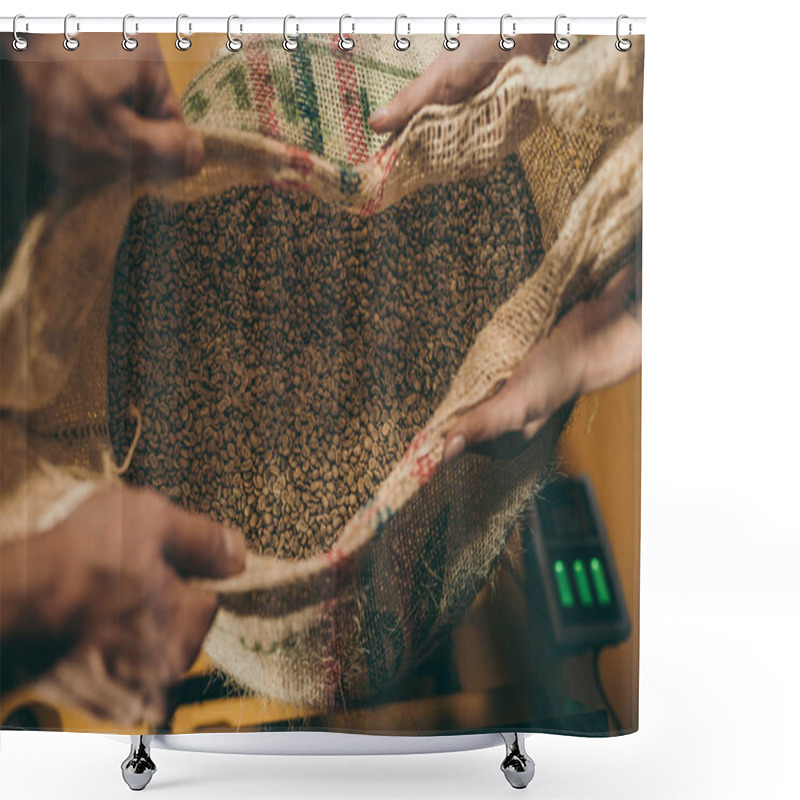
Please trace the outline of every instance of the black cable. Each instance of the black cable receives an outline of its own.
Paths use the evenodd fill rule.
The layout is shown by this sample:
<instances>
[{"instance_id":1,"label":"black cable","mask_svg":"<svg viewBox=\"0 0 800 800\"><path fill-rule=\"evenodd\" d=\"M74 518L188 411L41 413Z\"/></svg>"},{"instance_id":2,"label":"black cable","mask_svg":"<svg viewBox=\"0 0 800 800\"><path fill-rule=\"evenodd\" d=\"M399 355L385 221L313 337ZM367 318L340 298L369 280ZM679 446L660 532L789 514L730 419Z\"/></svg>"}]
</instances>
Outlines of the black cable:
<instances>
[{"instance_id":1,"label":"black cable","mask_svg":"<svg viewBox=\"0 0 800 800\"><path fill-rule=\"evenodd\" d=\"M618 732L623 730L620 719L615 710L613 705L607 695L602 682L599 669L599 659L602 647L598 646L593 649L593 674L597 689L600 695L601 700L614 726Z\"/></svg>"}]
</instances>

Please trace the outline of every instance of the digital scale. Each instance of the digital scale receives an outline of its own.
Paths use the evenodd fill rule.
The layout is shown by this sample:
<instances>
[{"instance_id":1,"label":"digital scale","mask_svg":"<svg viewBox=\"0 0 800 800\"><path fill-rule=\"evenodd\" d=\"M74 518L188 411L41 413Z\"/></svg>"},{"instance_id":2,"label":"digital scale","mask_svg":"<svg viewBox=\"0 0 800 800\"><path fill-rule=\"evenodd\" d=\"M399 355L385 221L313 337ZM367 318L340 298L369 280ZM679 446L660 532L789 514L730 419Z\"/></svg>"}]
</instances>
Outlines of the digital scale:
<instances>
[{"instance_id":1,"label":"digital scale","mask_svg":"<svg viewBox=\"0 0 800 800\"><path fill-rule=\"evenodd\" d=\"M536 498L526 521L532 547L526 548L533 563L531 573L541 576L536 590L546 606L556 649L561 652L573 652L619 643L629 636L631 627L617 568L601 513L589 477L558 478L546 486Z\"/></svg>"}]
</instances>

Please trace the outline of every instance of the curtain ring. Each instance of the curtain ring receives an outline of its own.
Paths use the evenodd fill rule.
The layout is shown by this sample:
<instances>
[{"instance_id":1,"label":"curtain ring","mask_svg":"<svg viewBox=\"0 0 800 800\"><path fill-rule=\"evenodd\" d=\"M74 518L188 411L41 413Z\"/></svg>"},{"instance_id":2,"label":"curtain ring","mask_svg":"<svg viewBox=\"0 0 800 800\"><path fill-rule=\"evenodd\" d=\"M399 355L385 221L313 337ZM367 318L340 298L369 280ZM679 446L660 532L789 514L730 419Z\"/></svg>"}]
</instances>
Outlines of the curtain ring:
<instances>
[{"instance_id":1,"label":"curtain ring","mask_svg":"<svg viewBox=\"0 0 800 800\"><path fill-rule=\"evenodd\" d=\"M343 24L345 19L352 19L351 15L345 14L340 17L339 24L339 46L341 50L346 51L352 50L355 43L351 35L346 36L343 32Z\"/></svg>"},{"instance_id":2,"label":"curtain ring","mask_svg":"<svg viewBox=\"0 0 800 800\"><path fill-rule=\"evenodd\" d=\"M129 52L135 50L138 46L138 40L134 37L129 36L127 33L127 21L130 19L135 19L134 15L130 14L126 14L123 18L122 25L122 42L121 44L124 49ZM136 29L138 30L138 25L136 25Z\"/></svg>"},{"instance_id":3,"label":"curtain ring","mask_svg":"<svg viewBox=\"0 0 800 800\"><path fill-rule=\"evenodd\" d=\"M231 22L236 19L240 18L236 15L232 15L228 17L227 28L227 41L226 46L229 51L235 52L241 49L243 45L243 43L241 39L232 35L231 30Z\"/></svg>"},{"instance_id":4,"label":"curtain ring","mask_svg":"<svg viewBox=\"0 0 800 800\"><path fill-rule=\"evenodd\" d=\"M569 48L570 44L569 40L563 37L559 36L558 25L560 19L566 19L568 15L560 14L555 17L554 30L554 49L560 52L564 52ZM570 35L570 23L567 21L567 35Z\"/></svg>"},{"instance_id":5,"label":"curtain ring","mask_svg":"<svg viewBox=\"0 0 800 800\"><path fill-rule=\"evenodd\" d=\"M29 44L27 39L19 35L17 28L18 20L25 19L24 15L20 14L13 17L12 29L13 37L12 45L15 50L20 52L26 50ZM26 25L26 31L27 29L27 23Z\"/></svg>"},{"instance_id":6,"label":"curtain ring","mask_svg":"<svg viewBox=\"0 0 800 800\"><path fill-rule=\"evenodd\" d=\"M623 19L629 19L628 15L621 15L617 18L616 27L616 41L615 46L618 51L622 52L626 52L631 49L632 43L628 38L621 38L620 31L620 24ZM631 32L631 26L629 22L628 29L629 36Z\"/></svg>"},{"instance_id":7,"label":"curtain ring","mask_svg":"<svg viewBox=\"0 0 800 800\"><path fill-rule=\"evenodd\" d=\"M449 36L448 29L450 19L455 19L457 15L455 14L448 14L444 20L444 38L443 45L446 50L451 51L457 50L460 45L460 41L457 37L460 30L460 23L456 21L456 36L453 37Z\"/></svg>"},{"instance_id":8,"label":"curtain ring","mask_svg":"<svg viewBox=\"0 0 800 800\"><path fill-rule=\"evenodd\" d=\"M408 50L411 44L410 39L399 36L399 21L402 19L407 19L407 16L402 14L395 17L395 38L394 47L399 51L403 51ZM407 25L409 34L410 32L410 24Z\"/></svg>"},{"instance_id":9,"label":"curtain ring","mask_svg":"<svg viewBox=\"0 0 800 800\"><path fill-rule=\"evenodd\" d=\"M76 14L67 14L64 19L64 40L63 45L66 50L71 51L75 51L79 46L79 40L75 37L71 36L68 31L68 24L70 19L76 19ZM79 24L76 24L76 31L79 31Z\"/></svg>"},{"instance_id":10,"label":"curtain ring","mask_svg":"<svg viewBox=\"0 0 800 800\"><path fill-rule=\"evenodd\" d=\"M296 50L298 46L298 39L294 36L289 36L288 31L288 26L289 20L293 20L297 18L291 15L287 15L284 19L283 28L283 38L284 36L283 47L285 50L290 52Z\"/></svg>"},{"instance_id":11,"label":"curtain ring","mask_svg":"<svg viewBox=\"0 0 800 800\"><path fill-rule=\"evenodd\" d=\"M188 19L188 14L179 14L176 19L176 48L182 51L186 51L191 47L192 43L190 39L182 35L180 28L181 19ZM189 31L191 34L191 22L189 25Z\"/></svg>"},{"instance_id":12,"label":"curtain ring","mask_svg":"<svg viewBox=\"0 0 800 800\"><path fill-rule=\"evenodd\" d=\"M502 50L509 51L515 47L516 41L511 37L507 36L504 32L504 24L505 20L511 18L512 14L504 14L500 19L500 40L499 45ZM516 33L516 25L512 21L512 35Z\"/></svg>"}]
</instances>

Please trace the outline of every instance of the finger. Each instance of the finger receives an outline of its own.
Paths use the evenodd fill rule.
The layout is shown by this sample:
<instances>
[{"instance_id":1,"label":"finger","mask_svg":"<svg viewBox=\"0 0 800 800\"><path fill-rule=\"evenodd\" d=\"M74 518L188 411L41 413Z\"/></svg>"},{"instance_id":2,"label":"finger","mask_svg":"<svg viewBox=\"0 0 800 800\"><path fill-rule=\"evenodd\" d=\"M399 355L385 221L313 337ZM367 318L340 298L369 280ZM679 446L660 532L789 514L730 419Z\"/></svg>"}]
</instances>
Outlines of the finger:
<instances>
[{"instance_id":1,"label":"finger","mask_svg":"<svg viewBox=\"0 0 800 800\"><path fill-rule=\"evenodd\" d=\"M182 120L183 116L179 100L170 80L165 65L163 61L152 61L150 65L148 77L152 90L152 101L149 108L144 112L146 116L164 119L173 118Z\"/></svg>"},{"instance_id":2,"label":"finger","mask_svg":"<svg viewBox=\"0 0 800 800\"><path fill-rule=\"evenodd\" d=\"M183 112L178 97L170 85L165 88L160 100L158 115L162 118L173 118L183 120Z\"/></svg>"},{"instance_id":3,"label":"finger","mask_svg":"<svg viewBox=\"0 0 800 800\"><path fill-rule=\"evenodd\" d=\"M467 450L507 458L515 456L524 449L546 420L545 416L531 413L529 405L518 390L503 389L491 399L479 405L463 416L448 434L445 440L443 463L449 464Z\"/></svg>"},{"instance_id":4,"label":"finger","mask_svg":"<svg viewBox=\"0 0 800 800\"><path fill-rule=\"evenodd\" d=\"M195 661L218 609L216 593L200 589L175 578L175 584L168 596L161 600L166 610L161 623L157 625L152 617L142 620L136 639L137 648L131 649L123 648L114 662L114 675L116 679L136 692L141 699L143 708L141 712L151 724L158 726L163 722L167 711L169 690L178 684L185 673Z\"/></svg>"},{"instance_id":5,"label":"finger","mask_svg":"<svg viewBox=\"0 0 800 800\"><path fill-rule=\"evenodd\" d=\"M145 706L143 717L142 727L150 731L162 730L169 727L167 717L167 702L165 693L160 692L151 695Z\"/></svg>"},{"instance_id":6,"label":"finger","mask_svg":"<svg viewBox=\"0 0 800 800\"><path fill-rule=\"evenodd\" d=\"M181 673L190 668L197 658L207 635L214 621L219 607L217 595L213 592L192 587L186 596L186 603L187 609L194 609L193 624L187 625L187 632L185 636L182 655Z\"/></svg>"},{"instance_id":7,"label":"finger","mask_svg":"<svg viewBox=\"0 0 800 800\"><path fill-rule=\"evenodd\" d=\"M108 718L126 727L140 723L144 713L144 700L141 690L126 686L115 680L106 670L101 653L95 648L89 647L84 650L75 653L61 662L44 678L36 684L37 692L59 704L65 704L80 708L99 719Z\"/></svg>"},{"instance_id":8,"label":"finger","mask_svg":"<svg viewBox=\"0 0 800 800\"><path fill-rule=\"evenodd\" d=\"M444 455L444 463L450 463L469 448L497 437L507 432L514 427L509 417L508 404L505 398L505 392L503 390L494 397L480 404L463 416L448 434L445 440Z\"/></svg>"},{"instance_id":9,"label":"finger","mask_svg":"<svg viewBox=\"0 0 800 800\"><path fill-rule=\"evenodd\" d=\"M178 174L190 174L196 172L202 164L204 157L204 149L202 140L198 133L190 129L181 118L156 119L141 116L129 110L125 115L125 122L131 140L134 160L137 168L149 175Z\"/></svg>"},{"instance_id":10,"label":"finger","mask_svg":"<svg viewBox=\"0 0 800 800\"><path fill-rule=\"evenodd\" d=\"M438 62L434 62L424 73L415 79L405 87L385 106L376 110L368 119L368 123L376 133L385 133L398 130L403 127L418 110L428 104L444 101L443 92L442 68Z\"/></svg>"},{"instance_id":11,"label":"finger","mask_svg":"<svg viewBox=\"0 0 800 800\"><path fill-rule=\"evenodd\" d=\"M31 149L43 167L54 176L68 180L74 184L81 185L117 176L126 166L124 143L119 140L110 146L106 137L98 134L94 129L90 128L73 137L59 132L33 131L31 137Z\"/></svg>"},{"instance_id":12,"label":"finger","mask_svg":"<svg viewBox=\"0 0 800 800\"><path fill-rule=\"evenodd\" d=\"M172 624L175 632L173 636L169 637L168 650L166 654L170 670L169 683L174 683L191 667L200 652L204 641L217 613L218 604L216 595L212 592L187 585L182 590L176 606L176 616Z\"/></svg>"},{"instance_id":13,"label":"finger","mask_svg":"<svg viewBox=\"0 0 800 800\"><path fill-rule=\"evenodd\" d=\"M164 556L177 572L186 577L190 576L216 578L226 577L241 572L245 565L246 549L244 538L241 533L231 528L226 528L201 515L194 515L171 506L165 526Z\"/></svg>"}]
</instances>

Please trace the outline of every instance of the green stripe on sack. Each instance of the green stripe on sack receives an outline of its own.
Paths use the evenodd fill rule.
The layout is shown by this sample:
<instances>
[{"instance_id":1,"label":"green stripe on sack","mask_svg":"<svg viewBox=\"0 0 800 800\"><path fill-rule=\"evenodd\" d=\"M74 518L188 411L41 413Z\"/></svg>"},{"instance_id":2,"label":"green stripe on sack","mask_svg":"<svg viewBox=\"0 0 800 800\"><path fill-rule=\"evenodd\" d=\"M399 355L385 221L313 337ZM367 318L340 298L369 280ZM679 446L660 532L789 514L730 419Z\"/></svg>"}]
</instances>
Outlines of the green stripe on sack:
<instances>
[{"instance_id":1,"label":"green stripe on sack","mask_svg":"<svg viewBox=\"0 0 800 800\"><path fill-rule=\"evenodd\" d=\"M299 122L298 108L294 83L289 68L276 66L272 71L272 78L280 105L285 118L290 124L295 124Z\"/></svg>"},{"instance_id":2,"label":"green stripe on sack","mask_svg":"<svg viewBox=\"0 0 800 800\"><path fill-rule=\"evenodd\" d=\"M202 90L198 90L189 96L184 102L184 112L188 122L194 123L200 120L206 113L209 107L209 101Z\"/></svg>"},{"instance_id":3,"label":"green stripe on sack","mask_svg":"<svg viewBox=\"0 0 800 800\"><path fill-rule=\"evenodd\" d=\"M343 192L348 195L353 195L358 191L361 181L360 174L349 165L340 165L340 184Z\"/></svg>"},{"instance_id":4,"label":"green stripe on sack","mask_svg":"<svg viewBox=\"0 0 800 800\"><path fill-rule=\"evenodd\" d=\"M324 146L320 120L319 110L311 60L300 34L300 43L297 50L293 53L290 61L294 74L298 111L305 122L304 129L304 138L307 149L318 155L324 155Z\"/></svg>"},{"instance_id":5,"label":"green stripe on sack","mask_svg":"<svg viewBox=\"0 0 800 800\"><path fill-rule=\"evenodd\" d=\"M219 79L216 84L216 88L221 90L229 85L233 89L235 105L238 110L250 110L252 105L245 70L243 64L237 64Z\"/></svg>"},{"instance_id":6,"label":"green stripe on sack","mask_svg":"<svg viewBox=\"0 0 800 800\"><path fill-rule=\"evenodd\" d=\"M362 53L353 53L353 60L362 69L374 70L383 74L397 77L407 80L413 79L419 74L418 70L403 67L367 56ZM330 56L330 41L328 36L322 39L304 38L314 36L311 34L300 34L298 38L301 44L291 57L293 57L300 53L301 49L315 57L322 57L327 61ZM281 36L269 37L266 41L266 46L281 52L283 40ZM392 41L391 36L386 39Z\"/></svg>"}]
</instances>

